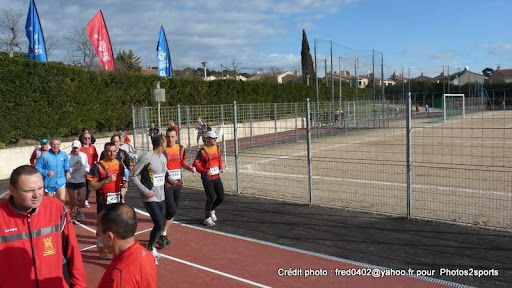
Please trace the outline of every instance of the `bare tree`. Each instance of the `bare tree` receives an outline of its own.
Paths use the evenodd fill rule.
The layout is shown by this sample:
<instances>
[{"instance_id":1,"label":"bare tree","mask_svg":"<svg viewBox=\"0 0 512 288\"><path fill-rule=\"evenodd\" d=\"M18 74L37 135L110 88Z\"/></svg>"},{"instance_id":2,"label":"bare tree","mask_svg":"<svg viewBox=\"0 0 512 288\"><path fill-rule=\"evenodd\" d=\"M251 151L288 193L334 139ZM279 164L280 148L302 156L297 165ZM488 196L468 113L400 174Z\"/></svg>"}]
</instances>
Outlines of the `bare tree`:
<instances>
[{"instance_id":1,"label":"bare tree","mask_svg":"<svg viewBox=\"0 0 512 288\"><path fill-rule=\"evenodd\" d=\"M10 8L2 9L0 16L0 27L3 31L0 35L0 43L7 47L8 52L10 57L13 57L16 49L18 53L23 49L21 49L18 37L19 31L21 30L20 23L23 13L21 10L15 11ZM3 32L7 30L10 32Z\"/></svg>"},{"instance_id":2,"label":"bare tree","mask_svg":"<svg viewBox=\"0 0 512 288\"><path fill-rule=\"evenodd\" d=\"M242 63L239 62L235 59L233 59L232 62L232 70L234 73L235 80L236 78L239 73L240 68L239 67Z\"/></svg>"},{"instance_id":3,"label":"bare tree","mask_svg":"<svg viewBox=\"0 0 512 288\"><path fill-rule=\"evenodd\" d=\"M68 52L69 62L73 65L89 69L93 66L95 57L97 57L93 47L89 40L87 33L86 28L78 28L78 27L73 30L69 36L65 37L66 42L70 45L70 49Z\"/></svg>"},{"instance_id":4,"label":"bare tree","mask_svg":"<svg viewBox=\"0 0 512 288\"><path fill-rule=\"evenodd\" d=\"M60 46L61 42L59 37L55 35L51 34L47 34L46 36L45 34L45 45L47 57L49 60L51 53L52 53Z\"/></svg>"},{"instance_id":5,"label":"bare tree","mask_svg":"<svg viewBox=\"0 0 512 288\"><path fill-rule=\"evenodd\" d=\"M276 76L282 72L284 71L279 67L275 66L271 66L267 68L268 72L274 76Z\"/></svg>"}]
</instances>

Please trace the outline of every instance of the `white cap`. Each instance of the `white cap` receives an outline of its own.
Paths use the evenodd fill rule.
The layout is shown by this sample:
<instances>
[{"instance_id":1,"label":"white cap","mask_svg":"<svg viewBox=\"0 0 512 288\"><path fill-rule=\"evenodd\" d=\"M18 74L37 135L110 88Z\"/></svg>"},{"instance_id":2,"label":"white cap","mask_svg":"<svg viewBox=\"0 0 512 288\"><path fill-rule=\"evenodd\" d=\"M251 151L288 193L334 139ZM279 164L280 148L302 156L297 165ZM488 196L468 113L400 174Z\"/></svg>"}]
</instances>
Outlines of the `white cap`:
<instances>
[{"instance_id":1,"label":"white cap","mask_svg":"<svg viewBox=\"0 0 512 288\"><path fill-rule=\"evenodd\" d=\"M206 135L205 133L206 138L217 138L217 134L213 131L208 131L207 133L206 131Z\"/></svg>"},{"instance_id":2,"label":"white cap","mask_svg":"<svg viewBox=\"0 0 512 288\"><path fill-rule=\"evenodd\" d=\"M70 147L75 148L80 148L81 146L81 144L79 140L75 140L72 142L72 146Z\"/></svg>"}]
</instances>

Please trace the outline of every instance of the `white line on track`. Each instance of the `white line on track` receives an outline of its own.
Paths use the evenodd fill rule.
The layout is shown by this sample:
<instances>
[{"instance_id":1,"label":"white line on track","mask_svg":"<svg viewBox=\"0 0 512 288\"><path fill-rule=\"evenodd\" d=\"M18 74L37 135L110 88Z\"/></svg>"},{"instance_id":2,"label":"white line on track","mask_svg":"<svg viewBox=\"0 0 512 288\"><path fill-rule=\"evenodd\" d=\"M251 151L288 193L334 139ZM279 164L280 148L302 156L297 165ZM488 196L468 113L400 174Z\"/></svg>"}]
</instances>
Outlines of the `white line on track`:
<instances>
[{"instance_id":1,"label":"white line on track","mask_svg":"<svg viewBox=\"0 0 512 288\"><path fill-rule=\"evenodd\" d=\"M271 288L271 286L268 286L252 281L226 273L210 268L203 266L181 259L161 253L160 252L161 257L169 259L178 262L203 270L216 274L229 278L245 283L258 287L265 288ZM77 223L78 226L82 227L88 231L95 233L97 231L83 224ZM137 213L147 216L151 216L147 212L134 208ZM91 246L81 249L81 251L84 251L96 248L96 245L91 245ZM135 234L139 234L151 231L153 229L151 228L145 230L139 231ZM182 225L179 222L178 224Z\"/></svg>"},{"instance_id":2,"label":"white line on track","mask_svg":"<svg viewBox=\"0 0 512 288\"><path fill-rule=\"evenodd\" d=\"M161 253L161 257L176 261L196 268L210 272L216 274L229 278L242 282L258 287L266 288L270 288L272 286L268 286L255 282L242 278L229 274L216 270L203 266L184 260L170 256Z\"/></svg>"}]
</instances>

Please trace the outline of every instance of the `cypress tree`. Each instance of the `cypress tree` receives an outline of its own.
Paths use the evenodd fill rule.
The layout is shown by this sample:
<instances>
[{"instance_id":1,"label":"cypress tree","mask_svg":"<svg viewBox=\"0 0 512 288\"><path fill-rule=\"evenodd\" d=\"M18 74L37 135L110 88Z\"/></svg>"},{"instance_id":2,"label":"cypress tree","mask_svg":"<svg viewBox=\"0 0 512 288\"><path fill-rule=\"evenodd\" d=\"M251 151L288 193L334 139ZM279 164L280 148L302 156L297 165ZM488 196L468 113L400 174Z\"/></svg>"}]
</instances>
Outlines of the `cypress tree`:
<instances>
[{"instance_id":1,"label":"cypress tree","mask_svg":"<svg viewBox=\"0 0 512 288\"><path fill-rule=\"evenodd\" d=\"M310 82L315 76L315 72L314 70L312 57L310 53L310 49L308 40L306 34L305 30L303 28L302 35L303 33L302 40L301 60L303 81L306 82L306 79L309 74L310 78Z\"/></svg>"}]
</instances>

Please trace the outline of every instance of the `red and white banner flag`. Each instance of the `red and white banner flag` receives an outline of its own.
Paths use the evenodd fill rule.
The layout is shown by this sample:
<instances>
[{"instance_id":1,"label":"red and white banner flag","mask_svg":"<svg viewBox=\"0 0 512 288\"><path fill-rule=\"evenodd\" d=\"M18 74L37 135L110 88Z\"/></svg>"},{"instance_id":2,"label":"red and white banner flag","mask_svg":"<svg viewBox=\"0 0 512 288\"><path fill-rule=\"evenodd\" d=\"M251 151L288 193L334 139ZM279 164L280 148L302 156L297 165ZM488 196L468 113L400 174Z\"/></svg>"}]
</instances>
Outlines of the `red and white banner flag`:
<instances>
[{"instance_id":1,"label":"red and white banner flag","mask_svg":"<svg viewBox=\"0 0 512 288\"><path fill-rule=\"evenodd\" d=\"M90 41L98 57L100 64L102 70L115 71L114 57L110 40L107 28L102 13L100 9L96 14L90 21L87 25L87 33Z\"/></svg>"}]
</instances>

